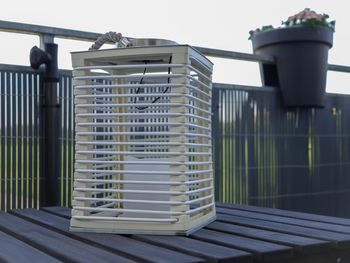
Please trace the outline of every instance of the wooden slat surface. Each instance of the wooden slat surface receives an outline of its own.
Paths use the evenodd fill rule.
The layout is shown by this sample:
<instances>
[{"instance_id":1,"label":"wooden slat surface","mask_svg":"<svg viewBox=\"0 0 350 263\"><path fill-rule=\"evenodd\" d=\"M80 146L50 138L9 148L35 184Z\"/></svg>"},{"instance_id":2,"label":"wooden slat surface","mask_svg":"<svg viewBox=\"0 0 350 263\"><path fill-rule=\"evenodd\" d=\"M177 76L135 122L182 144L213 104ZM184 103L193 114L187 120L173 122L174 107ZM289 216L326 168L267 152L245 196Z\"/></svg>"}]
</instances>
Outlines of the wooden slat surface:
<instances>
[{"instance_id":1,"label":"wooden slat surface","mask_svg":"<svg viewBox=\"0 0 350 263\"><path fill-rule=\"evenodd\" d=\"M215 243L221 245L231 247L248 251L253 253L254 258L261 261L267 261L279 259L287 259L292 257L293 253L292 248L285 246L258 240L243 237L210 230L203 229L191 235L192 238L198 239Z\"/></svg>"},{"instance_id":2,"label":"wooden slat surface","mask_svg":"<svg viewBox=\"0 0 350 263\"><path fill-rule=\"evenodd\" d=\"M266 242L259 240L242 237L238 235L228 235L223 233L212 231L211 230L208 236L208 230L203 229L190 236L193 238L207 241L215 244L219 244L224 246L246 251L253 253L253 258L263 261L268 261L272 259L284 259L292 257L293 253L292 248L286 246L273 243ZM60 214L65 217L68 213L67 211L63 211L61 207L60 211L51 209L50 211L56 214ZM46 211L50 210L45 209Z\"/></svg>"},{"instance_id":3,"label":"wooden slat surface","mask_svg":"<svg viewBox=\"0 0 350 263\"><path fill-rule=\"evenodd\" d=\"M187 255L176 251L170 250L152 245L136 240L120 235L89 233L69 232L69 220L65 218L42 211L38 211L34 209L17 209L10 212L17 215L34 222L48 227L65 235L87 242L98 245L115 252L124 255L126 255L132 259L144 262L172 262L176 263L187 262L192 262L203 261L198 258ZM249 258L247 253L240 251L241 255L231 253L231 260L238 256Z\"/></svg>"},{"instance_id":4,"label":"wooden slat surface","mask_svg":"<svg viewBox=\"0 0 350 263\"><path fill-rule=\"evenodd\" d=\"M154 244L158 246L165 247L175 250L182 251L195 255L203 257L211 261L216 262L231 262L234 258L234 262L252 262L250 257L246 257L250 254L239 250L238 250L209 243L198 240L196 240L186 237L175 236L170 238L167 236L154 236L138 235L133 237L140 240Z\"/></svg>"},{"instance_id":5,"label":"wooden slat surface","mask_svg":"<svg viewBox=\"0 0 350 263\"><path fill-rule=\"evenodd\" d=\"M260 207L243 205L219 203L221 202L215 204L218 208L219 207L242 210L246 211L257 212L263 214L267 214L287 217L291 218L302 219L313 221L328 223L341 225L350 226L350 219L346 218L341 218L322 215L306 213L302 212L283 210L279 209Z\"/></svg>"},{"instance_id":6,"label":"wooden slat surface","mask_svg":"<svg viewBox=\"0 0 350 263\"><path fill-rule=\"evenodd\" d=\"M0 231L0 262L15 263L19 262L26 263L40 262L51 263L56 263L60 262L60 261L25 243L15 238Z\"/></svg>"},{"instance_id":7,"label":"wooden slat surface","mask_svg":"<svg viewBox=\"0 0 350 263\"><path fill-rule=\"evenodd\" d=\"M178 263L183 262L225 262L248 263L253 262L294 263L327 262L331 259L341 259L345 262L350 259L346 254L350 254L350 230L345 219L338 218L334 224L331 221L332 217L322 217L318 221L316 215L294 212L277 213L272 209L220 204L218 206L218 220L188 237L176 236L124 235L70 232L69 227L70 209L62 207L50 207L44 208L40 211L33 209L21 209L13 210L8 214L0 213L0 229L6 233L0 232L0 260L7 262L26 262L24 257L14 260L1 258L3 251L12 250L8 255L14 255L16 246L22 248L22 254L32 251L52 260L60 260L66 262L170 262ZM49 260L37 261L28 259L28 262L50 262Z\"/></svg>"},{"instance_id":8,"label":"wooden slat surface","mask_svg":"<svg viewBox=\"0 0 350 263\"><path fill-rule=\"evenodd\" d=\"M333 248L348 248L350 244L350 235L325 231L303 227L289 225L261 220L240 217L222 214L218 213L218 220L215 222L225 221L223 222L240 226L245 226L256 229L261 229L271 231L276 233L277 236L280 233L290 234L290 235L315 239L321 241L320 246L315 244L314 250L309 250L310 253L317 252L324 247L322 241L329 242ZM67 217L70 210L67 208L54 209L52 208L42 208L62 217ZM302 243L300 247L304 247ZM256 255L255 258L259 258Z\"/></svg>"},{"instance_id":9,"label":"wooden slat surface","mask_svg":"<svg viewBox=\"0 0 350 263\"><path fill-rule=\"evenodd\" d=\"M111 262L130 263L134 261L128 259L111 253L107 251L94 247L57 233L46 228L45 228L4 212L0 212L0 230L1 230L27 243L36 248L65 262L83 262L81 263Z\"/></svg>"},{"instance_id":10,"label":"wooden slat surface","mask_svg":"<svg viewBox=\"0 0 350 263\"><path fill-rule=\"evenodd\" d=\"M260 229L238 225L219 222L217 221L212 223L206 227L208 229L230 233L258 239L293 247L296 251L301 253L308 254L323 252L331 247L330 242L321 240L304 237L300 236L276 232Z\"/></svg>"},{"instance_id":11,"label":"wooden slat surface","mask_svg":"<svg viewBox=\"0 0 350 263\"><path fill-rule=\"evenodd\" d=\"M282 223L291 225L295 225L312 228L331 231L336 232L350 234L350 227L346 226L320 222L315 221L311 221L303 219L298 219L279 216L273 215L263 214L255 212L246 211L226 208L217 208L217 212L219 213L239 216L244 217L251 218L268 221Z\"/></svg>"},{"instance_id":12,"label":"wooden slat surface","mask_svg":"<svg viewBox=\"0 0 350 263\"><path fill-rule=\"evenodd\" d=\"M52 206L54 207L45 207L39 208L42 210L59 216L64 217L68 219L72 218L71 217L71 209L69 209L66 207Z\"/></svg>"},{"instance_id":13,"label":"wooden slat surface","mask_svg":"<svg viewBox=\"0 0 350 263\"><path fill-rule=\"evenodd\" d=\"M183 237L177 236L169 238L168 236L144 236L138 235L133 238L154 244L161 247L166 247L173 250L185 252L190 254L202 257L206 259L211 262L232 262L232 261L241 263L242 262L252 262L251 257L249 253L239 250L233 249L226 247L197 240L191 239L187 237Z\"/></svg>"},{"instance_id":14,"label":"wooden slat surface","mask_svg":"<svg viewBox=\"0 0 350 263\"><path fill-rule=\"evenodd\" d=\"M237 216L222 214L217 214L217 220L223 222L236 224L246 226L254 227L260 229L264 229L284 233L303 236L317 239L324 240L331 242L332 246L336 248L350 248L350 235L327 231L298 226L279 223L261 220L241 217Z\"/></svg>"}]
</instances>

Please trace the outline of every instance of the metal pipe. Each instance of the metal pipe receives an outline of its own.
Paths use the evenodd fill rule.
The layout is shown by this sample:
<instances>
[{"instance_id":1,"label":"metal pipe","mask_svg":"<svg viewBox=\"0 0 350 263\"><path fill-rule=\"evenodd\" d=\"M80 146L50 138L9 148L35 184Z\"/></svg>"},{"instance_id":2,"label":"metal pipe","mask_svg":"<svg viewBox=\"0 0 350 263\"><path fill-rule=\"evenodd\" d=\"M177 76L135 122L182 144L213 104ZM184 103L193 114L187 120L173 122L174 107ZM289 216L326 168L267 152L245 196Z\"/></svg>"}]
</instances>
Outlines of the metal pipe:
<instances>
[{"instance_id":1,"label":"metal pipe","mask_svg":"<svg viewBox=\"0 0 350 263\"><path fill-rule=\"evenodd\" d=\"M59 180L58 182L60 168L59 141L58 142L59 135L60 113L59 107L58 88L59 77L57 59L57 53L58 45L53 43L42 43L44 50L40 49L36 46L31 49L30 56L30 60L32 68L37 69L44 64L45 68L42 86L42 93L43 97L42 104L42 111L41 126L43 137L43 141L41 158L41 162L44 179L43 188L40 204L42 206L52 206L59 205Z\"/></svg>"},{"instance_id":2,"label":"metal pipe","mask_svg":"<svg viewBox=\"0 0 350 263\"><path fill-rule=\"evenodd\" d=\"M42 160L43 173L44 177L43 206L55 206L59 205L59 176L60 166L59 143L59 132L60 114L59 107L60 107L57 95L57 82L44 81L43 122L43 133L44 137L43 152L41 160Z\"/></svg>"}]
</instances>

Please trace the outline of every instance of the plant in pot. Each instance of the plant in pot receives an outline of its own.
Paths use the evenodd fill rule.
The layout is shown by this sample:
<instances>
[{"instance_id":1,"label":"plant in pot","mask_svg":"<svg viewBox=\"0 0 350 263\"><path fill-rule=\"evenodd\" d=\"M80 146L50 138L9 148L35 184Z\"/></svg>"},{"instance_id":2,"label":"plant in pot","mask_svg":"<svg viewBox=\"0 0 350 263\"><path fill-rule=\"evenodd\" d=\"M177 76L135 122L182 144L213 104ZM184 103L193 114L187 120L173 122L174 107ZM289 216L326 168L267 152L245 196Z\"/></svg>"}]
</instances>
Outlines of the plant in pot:
<instances>
[{"instance_id":1,"label":"plant in pot","mask_svg":"<svg viewBox=\"0 0 350 263\"><path fill-rule=\"evenodd\" d=\"M275 64L262 63L260 68L263 78L263 84L269 86L276 86L280 87L284 106L290 107L323 107L325 102L325 92L328 61L328 52L333 43L333 34L335 26L335 21L328 21L328 15L324 14L318 14L306 7L306 9L282 22L282 26L276 29L271 26L265 26L250 32L250 38L252 41L254 53L272 55L275 59Z\"/></svg>"}]
</instances>

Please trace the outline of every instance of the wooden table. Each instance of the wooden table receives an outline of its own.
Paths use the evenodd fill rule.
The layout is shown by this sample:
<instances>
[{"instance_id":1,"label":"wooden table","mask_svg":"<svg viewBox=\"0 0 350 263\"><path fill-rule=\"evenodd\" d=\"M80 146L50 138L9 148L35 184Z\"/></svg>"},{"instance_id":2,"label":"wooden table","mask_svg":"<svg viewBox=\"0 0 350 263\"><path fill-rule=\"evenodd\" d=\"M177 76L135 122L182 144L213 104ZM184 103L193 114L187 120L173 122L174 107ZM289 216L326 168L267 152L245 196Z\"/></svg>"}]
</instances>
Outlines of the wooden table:
<instances>
[{"instance_id":1,"label":"wooden table","mask_svg":"<svg viewBox=\"0 0 350 263\"><path fill-rule=\"evenodd\" d=\"M217 221L188 237L174 236L119 235L69 232L70 209L62 207L45 207L40 210L30 209L19 209L13 210L8 213L0 212L0 262L87 262L173 262L177 263L192 262L237 262L241 263L250 262L304 262L320 263L329 262L350 262L350 219L346 219L258 207L217 203Z\"/></svg>"}]
</instances>

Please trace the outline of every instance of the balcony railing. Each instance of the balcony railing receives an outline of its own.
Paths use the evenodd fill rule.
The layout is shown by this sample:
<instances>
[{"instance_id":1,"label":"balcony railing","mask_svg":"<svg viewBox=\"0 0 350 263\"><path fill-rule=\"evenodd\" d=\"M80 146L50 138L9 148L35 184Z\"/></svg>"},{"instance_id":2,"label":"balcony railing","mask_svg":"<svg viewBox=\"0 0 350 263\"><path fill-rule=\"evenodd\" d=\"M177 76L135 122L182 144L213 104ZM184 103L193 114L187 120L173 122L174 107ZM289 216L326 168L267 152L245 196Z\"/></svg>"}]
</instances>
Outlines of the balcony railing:
<instances>
[{"instance_id":1,"label":"balcony railing","mask_svg":"<svg viewBox=\"0 0 350 263\"><path fill-rule=\"evenodd\" d=\"M301 109L287 110L281 106L278 88L271 87L258 87L213 83L213 135L216 182L216 196L218 201L259 205L298 210L342 216L350 216L350 209L344 209L343 205L350 196L350 125L348 121L350 112L350 96L342 95L328 94L325 109ZM41 125L42 111L42 73L25 66L9 65L1 64L0 69L0 86L1 90L0 103L0 209L5 210L13 208L38 207L42 201L44 175L41 168L42 160L42 129ZM60 137L60 175L59 179L60 205L70 206L73 179L74 133L73 91L70 70L60 70L59 92L61 116ZM42 43L51 42L56 38L62 38L93 42L100 34L96 33L2 21L0 21L0 30L8 32L39 35ZM207 56L228 59L274 63L273 57L200 47L195 47ZM329 71L350 72L350 67L328 64Z\"/></svg>"}]
</instances>

